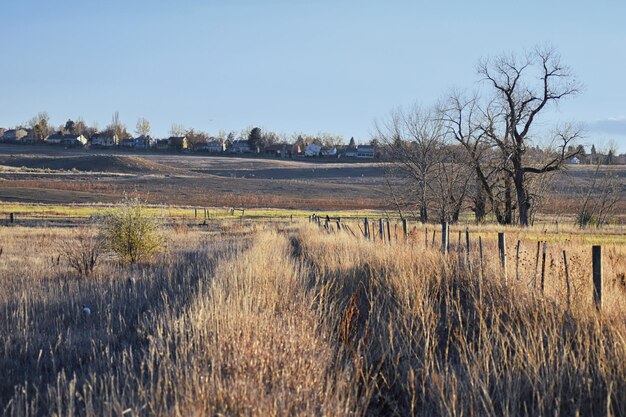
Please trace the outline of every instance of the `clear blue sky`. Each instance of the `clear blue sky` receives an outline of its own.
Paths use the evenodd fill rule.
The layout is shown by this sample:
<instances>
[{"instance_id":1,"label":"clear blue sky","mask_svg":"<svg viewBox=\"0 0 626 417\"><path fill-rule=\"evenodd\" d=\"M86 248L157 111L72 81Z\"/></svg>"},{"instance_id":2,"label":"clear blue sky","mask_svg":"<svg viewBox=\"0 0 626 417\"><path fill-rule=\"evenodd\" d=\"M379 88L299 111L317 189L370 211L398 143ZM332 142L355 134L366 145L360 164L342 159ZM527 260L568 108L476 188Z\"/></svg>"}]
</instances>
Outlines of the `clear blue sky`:
<instances>
[{"instance_id":1,"label":"clear blue sky","mask_svg":"<svg viewBox=\"0 0 626 417\"><path fill-rule=\"evenodd\" d=\"M216 1L112 0L3 0L0 5L0 126L9 127L26 121L40 111L48 111L55 125L80 116L88 123L96 122L104 128L115 110L132 131L139 116L151 120L154 136L165 136L172 122L214 133L256 125L279 132L330 132L364 141L369 139L374 119L385 117L393 107L417 102L432 104L452 87L474 89L478 78L474 69L479 58L509 51L522 51L538 44L552 43L586 88L581 95L564 103L541 122L572 121L587 123L590 132L585 142L615 140L623 153L626 149L626 2L538 1L357 1L244 0Z\"/></svg>"}]
</instances>

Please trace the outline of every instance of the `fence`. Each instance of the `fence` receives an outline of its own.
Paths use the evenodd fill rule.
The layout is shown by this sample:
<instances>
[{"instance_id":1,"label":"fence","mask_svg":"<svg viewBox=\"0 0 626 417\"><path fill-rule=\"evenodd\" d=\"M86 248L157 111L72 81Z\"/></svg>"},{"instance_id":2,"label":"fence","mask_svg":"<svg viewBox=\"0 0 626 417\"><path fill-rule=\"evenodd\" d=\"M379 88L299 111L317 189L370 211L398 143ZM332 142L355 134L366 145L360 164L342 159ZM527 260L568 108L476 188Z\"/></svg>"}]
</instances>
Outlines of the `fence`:
<instances>
[{"instance_id":1,"label":"fence","mask_svg":"<svg viewBox=\"0 0 626 417\"><path fill-rule=\"evenodd\" d=\"M410 231L407 219L401 219L402 239L395 233L392 239L390 220L380 218L376 221L366 218L357 221L358 229L356 233L352 227L340 218L323 218L314 215L309 217L309 222L316 224L328 233L338 233L345 232L356 238L364 239L382 244L405 244L409 242L415 244L419 239L410 239ZM459 230L456 248L459 262L463 262L467 265L477 264L482 278L485 274L485 263L482 232L478 237L478 259L472 259L471 232L468 225ZM593 291L593 303L598 310L602 309L603 299L603 292L602 245L592 245L590 260L592 267L592 274L591 279ZM548 245L547 241L537 241L533 276L530 285L539 290L542 295L546 292L546 273ZM499 274L507 286L509 282L509 267L506 263L510 256L507 252L506 232L497 232L497 253L499 269ZM566 303L569 310L572 304L572 285L567 251L563 248L562 256L565 279L566 297ZM447 222L441 224L441 244L439 249L445 257L451 257L451 228ZM514 272L516 281L520 281L520 253L523 241L517 239L514 248ZM429 230L427 225L424 229L424 247L436 248L436 230L432 230L432 240L429 245ZM347 222L355 222L353 218ZM397 222L393 228L397 230Z\"/></svg>"}]
</instances>

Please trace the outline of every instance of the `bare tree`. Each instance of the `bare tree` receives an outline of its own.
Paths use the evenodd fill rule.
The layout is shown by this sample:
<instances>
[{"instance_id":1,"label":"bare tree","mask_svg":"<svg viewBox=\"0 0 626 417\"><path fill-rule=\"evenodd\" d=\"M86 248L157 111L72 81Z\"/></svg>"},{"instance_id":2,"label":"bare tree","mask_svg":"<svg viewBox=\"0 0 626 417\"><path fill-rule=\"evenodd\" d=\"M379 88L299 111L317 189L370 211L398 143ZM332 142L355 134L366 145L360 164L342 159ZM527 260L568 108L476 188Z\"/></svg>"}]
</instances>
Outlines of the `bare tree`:
<instances>
[{"instance_id":1,"label":"bare tree","mask_svg":"<svg viewBox=\"0 0 626 417\"><path fill-rule=\"evenodd\" d=\"M521 57L513 55L502 55L490 60L484 60L479 64L478 72L493 90L494 98L492 110L485 119L483 129L488 138L502 152L503 168L513 183L516 195L519 223L525 226L529 224L529 214L532 204L532 200L528 190L528 175L545 173L558 170L567 159L577 154L577 149L572 153L566 151L580 135L581 131L570 126L556 131L555 136L559 141L558 150L550 161L540 165L529 164L524 156L531 139L531 130L537 119L548 106L578 93L580 87L569 68L561 63L558 54L552 49L537 49Z\"/></svg>"},{"instance_id":2,"label":"bare tree","mask_svg":"<svg viewBox=\"0 0 626 417\"><path fill-rule=\"evenodd\" d=\"M49 135L51 130L49 124L49 116L47 112L39 112L38 115L29 120L28 125L34 132L37 141L43 141Z\"/></svg>"},{"instance_id":3,"label":"bare tree","mask_svg":"<svg viewBox=\"0 0 626 417\"><path fill-rule=\"evenodd\" d=\"M121 122L118 110L113 114L111 122L104 131L112 135L116 135L118 139L122 139L129 136L126 126Z\"/></svg>"},{"instance_id":4,"label":"bare tree","mask_svg":"<svg viewBox=\"0 0 626 417\"><path fill-rule=\"evenodd\" d=\"M147 136L150 134L151 130L151 125L149 121L145 118L144 117L140 117L137 121L135 132L138 136Z\"/></svg>"},{"instance_id":5,"label":"bare tree","mask_svg":"<svg viewBox=\"0 0 626 417\"><path fill-rule=\"evenodd\" d=\"M466 96L458 91L453 91L441 106L440 112L445 124L447 137L452 138L465 149L467 156L467 162L474 172L473 210L477 222L482 222L487 212L487 203L489 203L499 223L507 223L506 210L502 210L497 188L497 184L502 177L498 175L502 167L499 159L494 156L493 148L483 127L485 118L489 113L489 103L486 112L481 108L478 95Z\"/></svg>"},{"instance_id":6,"label":"bare tree","mask_svg":"<svg viewBox=\"0 0 626 417\"><path fill-rule=\"evenodd\" d=\"M470 181L473 178L471 164L469 164L465 155L464 151L456 146L445 144L445 151L439 161L434 168L433 181L430 182L429 187L433 195L432 198L433 205L438 213L440 221L454 223L458 221L466 200Z\"/></svg>"},{"instance_id":7,"label":"bare tree","mask_svg":"<svg viewBox=\"0 0 626 417\"><path fill-rule=\"evenodd\" d=\"M428 221L429 213L429 186L437 164L441 161L441 153L445 131L443 122L434 109L424 109L415 105L407 111L401 109L393 111L389 120L383 126L376 124L377 138L381 143L395 168L395 173L405 180L406 195L416 196L416 203L419 208L419 217L422 222Z\"/></svg>"},{"instance_id":8,"label":"bare tree","mask_svg":"<svg viewBox=\"0 0 626 417\"><path fill-rule=\"evenodd\" d=\"M603 173L600 172L600 164L598 163L592 176L590 185L577 215L576 222L580 228L586 228L588 225L595 224L598 228L607 223L614 214L622 198L622 185L616 173L608 169Z\"/></svg>"},{"instance_id":9,"label":"bare tree","mask_svg":"<svg viewBox=\"0 0 626 417\"><path fill-rule=\"evenodd\" d=\"M170 130L169 129L170 136L175 137L180 137L185 136L188 130L181 124L178 124L174 123L173 125L172 123Z\"/></svg>"}]
</instances>

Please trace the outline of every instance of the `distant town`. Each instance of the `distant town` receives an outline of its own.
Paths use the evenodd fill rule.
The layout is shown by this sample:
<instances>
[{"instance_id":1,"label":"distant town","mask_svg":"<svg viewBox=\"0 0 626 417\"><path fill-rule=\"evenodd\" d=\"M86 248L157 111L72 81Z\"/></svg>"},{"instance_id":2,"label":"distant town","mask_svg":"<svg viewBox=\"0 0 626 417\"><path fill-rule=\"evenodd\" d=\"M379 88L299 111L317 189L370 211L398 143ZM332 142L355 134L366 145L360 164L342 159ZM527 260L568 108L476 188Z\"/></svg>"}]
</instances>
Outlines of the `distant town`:
<instances>
[{"instance_id":1,"label":"distant town","mask_svg":"<svg viewBox=\"0 0 626 417\"><path fill-rule=\"evenodd\" d=\"M76 121L70 120L57 128L50 127L48 113L42 112L27 123L27 127L0 128L0 143L18 145L41 145L68 148L76 148L166 152L258 156L292 159L297 158L322 158L328 160L344 159L353 160L386 160L390 158L384 143L375 138L364 144L357 144L353 136L346 145L342 136L323 133L317 135L295 134L289 137L269 131L263 131L260 127L248 128L241 132L222 132L215 136L173 124L168 138L155 138L150 135L151 125L144 117L138 120L134 136L128 132L126 126L119 121L119 115L115 113L110 124L103 130L88 126L81 120ZM593 144L588 150L579 144L577 154L567 160L567 164L592 164L621 165L626 164L626 154L618 154L614 148L597 151ZM539 160L549 154L549 149L537 147L527 149L531 159ZM460 147L455 144L448 144L449 151L453 153Z\"/></svg>"},{"instance_id":2,"label":"distant town","mask_svg":"<svg viewBox=\"0 0 626 417\"><path fill-rule=\"evenodd\" d=\"M311 158L334 158L373 159L378 156L376 144L357 144L353 137L346 146L341 137L329 134L311 135L296 135L290 140L273 132L264 132L258 127L252 128L241 134L223 132L215 136L174 125L171 130L172 135L166 138L155 138L150 135L150 126L148 120L140 119L137 124L136 135L130 135L125 126L119 123L117 114L113 118L113 122L102 131L87 126L81 121L76 122L69 120L57 129L49 128L47 113L41 113L28 123L30 127L0 128L0 142L5 144L28 145L43 145L72 148L111 149L146 151L193 152L215 154L260 155L288 158L306 157Z\"/></svg>"}]
</instances>

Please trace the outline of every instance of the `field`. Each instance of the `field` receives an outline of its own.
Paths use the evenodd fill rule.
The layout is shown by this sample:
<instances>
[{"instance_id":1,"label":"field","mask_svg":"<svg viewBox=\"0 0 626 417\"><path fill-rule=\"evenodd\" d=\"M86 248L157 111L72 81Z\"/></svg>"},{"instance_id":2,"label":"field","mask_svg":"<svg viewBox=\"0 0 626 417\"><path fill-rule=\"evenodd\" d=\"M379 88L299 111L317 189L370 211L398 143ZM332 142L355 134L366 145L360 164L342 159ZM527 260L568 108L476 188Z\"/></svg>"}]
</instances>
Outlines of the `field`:
<instances>
[{"instance_id":1,"label":"field","mask_svg":"<svg viewBox=\"0 0 626 417\"><path fill-rule=\"evenodd\" d=\"M177 220L169 221L167 251L150 263L123 266L107 256L90 279L77 277L62 258L62 248L75 243L84 229L73 227L5 227L0 230L0 371L0 403L6 416L43 415L490 415L622 415L626 414L626 237L620 230L582 231L562 226L559 233L538 228L506 230L508 259L507 280L498 263L495 226L472 227L469 259L464 242L465 227L452 230L449 255L441 254L439 229L410 223L406 240L394 225L390 226L392 241L365 239L359 232L360 219L345 222L350 230L331 231L300 218L293 220L214 220L202 228ZM604 294L601 312L597 312L592 297L590 244L604 245ZM544 293L540 289L535 250L537 239L548 240ZM568 253L571 291L569 306L561 250ZM516 240L522 242L517 269L515 253ZM486 253L481 263L478 245L479 236ZM81 312L85 305L91 309L90 316Z\"/></svg>"},{"instance_id":2,"label":"field","mask_svg":"<svg viewBox=\"0 0 626 417\"><path fill-rule=\"evenodd\" d=\"M177 154L111 152L0 145L0 201L34 204L110 204L120 201L125 194L138 196L150 203L158 205L221 208L270 208L314 212L324 210L378 210L395 211L389 203L383 165L378 163L294 160L224 156ZM545 214L570 219L577 211L590 184L593 167L572 166L558 178L542 207ZM605 167L601 171L613 170L622 182L622 193L626 196L626 170L623 166ZM626 214L626 199L622 199L616 212ZM624 222L626 217L622 214L619 221Z\"/></svg>"},{"instance_id":3,"label":"field","mask_svg":"<svg viewBox=\"0 0 626 417\"><path fill-rule=\"evenodd\" d=\"M571 220L592 172L588 167L574 167L558 180L539 222L528 228L475 225L467 219L451 227L448 251L442 254L441 226L408 221L406 237L400 220L385 203L383 167L375 163L339 163L161 154L134 155L32 148L24 154L16 147L2 147L0 159L0 234L0 416L77 416L314 415L347 416L408 415L439 416L536 416L541 415L626 416L626 237L623 210L614 224L580 230ZM167 239L162 253L141 263L124 264L104 249L92 276L79 275L68 262L67 253L81 254L85 237L101 232L103 220L128 194L146 200L145 214L160 220ZM591 245L602 245L602 297L600 307L594 301ZM497 233L505 233L506 268L501 267ZM364 234L364 217L374 226L368 239ZM378 218L390 221L381 237ZM320 213L319 226L309 215ZM626 170L612 168L624 179Z\"/></svg>"}]
</instances>

